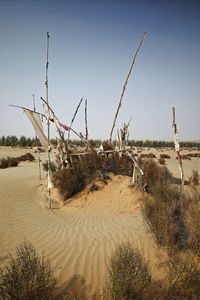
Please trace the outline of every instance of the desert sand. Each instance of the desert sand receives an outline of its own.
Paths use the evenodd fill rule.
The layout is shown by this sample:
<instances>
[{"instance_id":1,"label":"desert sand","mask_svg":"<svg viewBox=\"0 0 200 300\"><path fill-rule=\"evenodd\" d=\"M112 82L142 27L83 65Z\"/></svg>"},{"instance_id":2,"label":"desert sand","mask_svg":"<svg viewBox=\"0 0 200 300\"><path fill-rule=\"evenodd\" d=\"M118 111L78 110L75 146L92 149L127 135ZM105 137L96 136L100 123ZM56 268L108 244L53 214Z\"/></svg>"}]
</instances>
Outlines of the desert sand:
<instances>
[{"instance_id":1,"label":"desert sand","mask_svg":"<svg viewBox=\"0 0 200 300\"><path fill-rule=\"evenodd\" d=\"M88 192L88 188L69 200L67 204L60 209L48 210L46 206L46 199L43 193L43 187L39 186L38 173L38 162L23 162L17 167L0 170L0 266L5 267L9 260L9 253L13 255L17 245L25 239L31 242L39 253L43 252L49 259L53 270L58 280L58 288L63 291L70 279L75 278L79 281L83 279L82 284L86 286L89 294L92 295L96 290L104 287L107 279L107 265L111 254L117 244L127 240L140 250L150 265L153 278L163 278L165 264L167 257L165 251L157 246L151 233L144 222L141 211L142 193L128 186L132 178L119 175L111 175L111 180L98 191ZM190 161L184 161L185 176L188 180L194 167L200 172L200 161L193 157ZM6 148L2 147L0 151L0 157L11 156L17 156L34 150ZM171 159L166 161L169 168L176 177L180 176L174 151L170 150ZM46 183L46 174L42 171L42 183ZM42 161L46 160L46 153L41 153Z\"/></svg>"}]
</instances>

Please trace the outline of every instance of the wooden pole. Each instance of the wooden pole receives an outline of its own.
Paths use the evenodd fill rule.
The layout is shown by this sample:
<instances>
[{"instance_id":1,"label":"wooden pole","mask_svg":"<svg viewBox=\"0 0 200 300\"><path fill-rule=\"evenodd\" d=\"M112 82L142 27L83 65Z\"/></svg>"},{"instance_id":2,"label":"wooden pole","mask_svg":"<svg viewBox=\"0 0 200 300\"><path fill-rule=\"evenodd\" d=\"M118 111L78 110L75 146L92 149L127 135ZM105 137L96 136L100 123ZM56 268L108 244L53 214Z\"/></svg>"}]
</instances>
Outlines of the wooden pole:
<instances>
[{"instance_id":1,"label":"wooden pole","mask_svg":"<svg viewBox=\"0 0 200 300\"><path fill-rule=\"evenodd\" d=\"M76 117L78 111L83 100L83 96L79 102L74 114L70 124L70 129L68 133L68 141L70 138L70 131L74 121Z\"/></svg>"},{"instance_id":2,"label":"wooden pole","mask_svg":"<svg viewBox=\"0 0 200 300\"><path fill-rule=\"evenodd\" d=\"M87 99L85 99L85 138L88 143L88 132L87 117ZM88 149L88 146L87 147Z\"/></svg>"},{"instance_id":3,"label":"wooden pole","mask_svg":"<svg viewBox=\"0 0 200 300\"><path fill-rule=\"evenodd\" d=\"M184 173L183 168L182 161L180 153L180 147L178 139L178 134L176 120L175 120L176 118L175 109L174 107L172 108L173 114L173 121L172 126L174 129L174 142L176 154L178 160L180 173L181 179L181 195L182 195L184 187Z\"/></svg>"},{"instance_id":4,"label":"wooden pole","mask_svg":"<svg viewBox=\"0 0 200 300\"><path fill-rule=\"evenodd\" d=\"M48 141L49 145L48 150L48 193L49 205L49 209L51 209L51 185L49 181L50 181L50 173L51 171L50 166L51 162L50 157L51 148L50 139L50 111L48 107L47 125L48 129ZM45 83L46 91L46 101L48 105L49 101L48 96L49 96L48 91L48 76L49 58L49 40L50 36L48 31L47 34L47 44L46 61L46 79Z\"/></svg>"},{"instance_id":5,"label":"wooden pole","mask_svg":"<svg viewBox=\"0 0 200 300\"><path fill-rule=\"evenodd\" d=\"M119 113L119 111L121 107L123 98L126 88L129 78L133 69L134 63L135 65L136 58L138 54L144 40L147 34L146 31L143 35L137 50L136 51L135 55L134 55L132 63L129 71L124 84L123 87L119 102L116 113L115 114L115 115L112 127L110 134L110 144L112 140L112 136L114 128L116 123L117 117Z\"/></svg>"}]
</instances>

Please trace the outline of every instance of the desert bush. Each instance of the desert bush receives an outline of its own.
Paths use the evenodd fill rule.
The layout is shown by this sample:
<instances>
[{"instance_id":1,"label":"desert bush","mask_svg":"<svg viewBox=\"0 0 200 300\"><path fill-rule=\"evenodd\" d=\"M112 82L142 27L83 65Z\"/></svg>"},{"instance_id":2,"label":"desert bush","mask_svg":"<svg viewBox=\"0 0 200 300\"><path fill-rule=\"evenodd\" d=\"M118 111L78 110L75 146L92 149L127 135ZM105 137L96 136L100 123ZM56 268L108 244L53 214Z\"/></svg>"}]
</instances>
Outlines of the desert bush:
<instances>
[{"instance_id":1,"label":"desert bush","mask_svg":"<svg viewBox=\"0 0 200 300\"><path fill-rule=\"evenodd\" d=\"M19 163L17 159L15 158L9 158L11 157L7 158L8 160L9 166L13 167L18 166L18 162Z\"/></svg>"},{"instance_id":2,"label":"desert bush","mask_svg":"<svg viewBox=\"0 0 200 300\"><path fill-rule=\"evenodd\" d=\"M65 200L70 197L79 192L83 189L85 184L84 182L84 178L82 174L77 172L77 173L74 172L70 169L62 169L58 171L53 173L52 180L53 184L58 190L62 199Z\"/></svg>"},{"instance_id":3,"label":"desert bush","mask_svg":"<svg viewBox=\"0 0 200 300\"><path fill-rule=\"evenodd\" d=\"M184 299L187 300L189 299L194 300L200 299L199 287L200 285L200 269L198 265L194 260L191 254L182 255L175 252L176 253L171 253L170 258L167 269L167 275L165 281L164 280L165 286L163 292L163 299L170 300Z\"/></svg>"},{"instance_id":4,"label":"desert bush","mask_svg":"<svg viewBox=\"0 0 200 300\"><path fill-rule=\"evenodd\" d=\"M164 154L160 154L160 158L166 159L170 159L171 158L170 155Z\"/></svg>"},{"instance_id":5,"label":"desert bush","mask_svg":"<svg viewBox=\"0 0 200 300\"><path fill-rule=\"evenodd\" d=\"M150 161L144 161L143 164L144 175L142 178L143 184L146 183L149 188L150 195L144 200L142 211L145 219L148 225L151 229L154 235L155 239L160 245L165 246L175 247L181 249L187 247L187 232L184 213L182 206L182 202L180 191L178 187L171 184L173 177L166 167L161 167L157 165L154 161L148 160Z\"/></svg>"},{"instance_id":6,"label":"desert bush","mask_svg":"<svg viewBox=\"0 0 200 300\"><path fill-rule=\"evenodd\" d=\"M185 205L185 210L187 225L189 240L190 249L197 255L200 257L200 230L199 232L200 224L200 193L199 189L193 189L186 195L185 200L186 204Z\"/></svg>"},{"instance_id":7,"label":"desert bush","mask_svg":"<svg viewBox=\"0 0 200 300\"><path fill-rule=\"evenodd\" d=\"M200 177L198 173L198 171L194 170L193 171L192 176L190 178L190 184L194 186L195 186L199 185L200 181Z\"/></svg>"},{"instance_id":8,"label":"desert bush","mask_svg":"<svg viewBox=\"0 0 200 300\"><path fill-rule=\"evenodd\" d=\"M44 256L40 257L37 255L36 251L30 242L25 241L17 247L16 254L16 258L10 257L10 261L8 265L5 270L1 272L0 285L0 295L1 299L8 300L46 300L51 299L52 293L55 289L56 281L54 276L51 270L49 262Z\"/></svg>"},{"instance_id":9,"label":"desert bush","mask_svg":"<svg viewBox=\"0 0 200 300\"><path fill-rule=\"evenodd\" d=\"M0 160L0 168L3 169L9 167L9 163L7 159L3 158Z\"/></svg>"},{"instance_id":10,"label":"desert bush","mask_svg":"<svg viewBox=\"0 0 200 300\"><path fill-rule=\"evenodd\" d=\"M57 167L56 164L52 161L50 161L50 170L52 173L57 171ZM48 167L49 167L48 165L48 161L46 161L41 165L43 166L43 170L47 172L48 171Z\"/></svg>"},{"instance_id":11,"label":"desert bush","mask_svg":"<svg viewBox=\"0 0 200 300\"><path fill-rule=\"evenodd\" d=\"M152 153L147 153L149 154L142 154L141 153L140 158L150 158L148 159L156 158L156 155Z\"/></svg>"},{"instance_id":12,"label":"desert bush","mask_svg":"<svg viewBox=\"0 0 200 300\"><path fill-rule=\"evenodd\" d=\"M112 144L108 141L103 141L103 143L102 143L104 151L113 150L114 149Z\"/></svg>"},{"instance_id":13,"label":"desert bush","mask_svg":"<svg viewBox=\"0 0 200 300\"><path fill-rule=\"evenodd\" d=\"M151 283L151 278L148 264L144 260L139 251L135 249L129 243L125 243L117 246L110 259L108 268L109 276L108 285L108 289L111 299L142 299L144 293L147 287Z\"/></svg>"},{"instance_id":14,"label":"desert bush","mask_svg":"<svg viewBox=\"0 0 200 300\"><path fill-rule=\"evenodd\" d=\"M158 162L162 165L165 165L165 159L163 158L159 158Z\"/></svg>"},{"instance_id":15,"label":"desert bush","mask_svg":"<svg viewBox=\"0 0 200 300\"><path fill-rule=\"evenodd\" d=\"M140 184L143 187L144 184L148 185L151 192L152 193L154 193L156 188L160 186L161 187L172 182L173 181L173 177L169 170L164 166L160 166L156 164L156 162L151 159L147 160L139 160L139 163L141 167L144 172L144 175L141 177Z\"/></svg>"},{"instance_id":16,"label":"desert bush","mask_svg":"<svg viewBox=\"0 0 200 300\"><path fill-rule=\"evenodd\" d=\"M27 161L34 161L35 160L34 156L30 153L27 153L23 155L16 158L18 161L24 161L22 162Z\"/></svg>"}]
</instances>

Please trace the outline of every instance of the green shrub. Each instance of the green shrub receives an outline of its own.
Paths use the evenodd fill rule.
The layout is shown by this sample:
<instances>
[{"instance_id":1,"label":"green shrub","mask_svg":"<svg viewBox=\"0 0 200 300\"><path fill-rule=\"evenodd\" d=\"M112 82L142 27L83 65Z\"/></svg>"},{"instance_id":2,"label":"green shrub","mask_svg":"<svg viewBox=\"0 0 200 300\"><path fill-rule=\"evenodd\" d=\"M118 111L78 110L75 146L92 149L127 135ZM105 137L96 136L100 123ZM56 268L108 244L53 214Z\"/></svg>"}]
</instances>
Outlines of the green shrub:
<instances>
[{"instance_id":1,"label":"green shrub","mask_svg":"<svg viewBox=\"0 0 200 300\"><path fill-rule=\"evenodd\" d=\"M40 257L37 254L33 246L29 242L25 241L17 247L16 258L10 257L10 261L4 272L1 270L0 285L0 295L1 299L8 300L46 300L51 299L52 294L55 288L56 282L55 278L51 270L49 262L44 256Z\"/></svg>"},{"instance_id":2,"label":"green shrub","mask_svg":"<svg viewBox=\"0 0 200 300\"><path fill-rule=\"evenodd\" d=\"M108 285L108 289L111 299L119 299L117 300L126 299L142 299L144 292L145 294L146 287L150 284L151 280L150 272L148 265L144 260L139 252L135 249L128 243L123 243L125 244L118 245L111 257L108 268L109 276Z\"/></svg>"}]
</instances>

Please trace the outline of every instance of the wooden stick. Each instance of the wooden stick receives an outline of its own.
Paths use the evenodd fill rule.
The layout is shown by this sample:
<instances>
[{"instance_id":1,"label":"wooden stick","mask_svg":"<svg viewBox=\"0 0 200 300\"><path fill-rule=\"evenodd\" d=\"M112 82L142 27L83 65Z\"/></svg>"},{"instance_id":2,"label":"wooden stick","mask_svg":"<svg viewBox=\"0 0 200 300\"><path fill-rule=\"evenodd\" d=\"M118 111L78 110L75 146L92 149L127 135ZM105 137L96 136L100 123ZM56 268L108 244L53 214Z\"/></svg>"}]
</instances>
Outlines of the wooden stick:
<instances>
[{"instance_id":1,"label":"wooden stick","mask_svg":"<svg viewBox=\"0 0 200 300\"><path fill-rule=\"evenodd\" d=\"M71 128L71 127L74 121L78 111L83 100L83 97L82 97L76 109L70 124L70 130ZM70 131L69 129L68 136L68 141L70 137Z\"/></svg>"},{"instance_id":2,"label":"wooden stick","mask_svg":"<svg viewBox=\"0 0 200 300\"><path fill-rule=\"evenodd\" d=\"M87 117L87 99L85 99L85 129L86 133L85 131L85 138L87 142L88 140L88 132Z\"/></svg>"},{"instance_id":3,"label":"wooden stick","mask_svg":"<svg viewBox=\"0 0 200 300\"><path fill-rule=\"evenodd\" d=\"M84 143L88 144L88 142L82 137L81 136L81 135L77 133L74 129L70 127L70 130L81 139ZM47 105L53 116L57 119L58 119L55 114L51 107L49 105L46 101L47 100L45 100L41 97L40 97L43 102Z\"/></svg>"},{"instance_id":4,"label":"wooden stick","mask_svg":"<svg viewBox=\"0 0 200 300\"><path fill-rule=\"evenodd\" d=\"M27 111L33 112L40 115L45 118L47 119L47 117L43 114L39 112L35 111L32 110L24 107L10 104L9 106L19 108L25 110L29 110Z\"/></svg>"},{"instance_id":5,"label":"wooden stick","mask_svg":"<svg viewBox=\"0 0 200 300\"><path fill-rule=\"evenodd\" d=\"M114 119L112 127L110 134L110 144L112 140L112 136L114 128L116 123L117 117L119 113L120 108L122 104L123 97L125 92L128 81L130 76L138 54L144 40L147 34L146 31L143 35L139 45L138 49L137 49L132 62L129 72L126 78L125 82L123 86L122 92L121 94L119 103L117 109Z\"/></svg>"},{"instance_id":6,"label":"wooden stick","mask_svg":"<svg viewBox=\"0 0 200 300\"><path fill-rule=\"evenodd\" d=\"M47 33L47 44L46 61L46 79L45 83L46 91L46 101L48 105L48 75L49 57L49 40L50 36L48 31ZM50 142L50 112L48 107L47 128L48 126L48 141L49 145L48 154L48 169L49 179L50 177L50 162L51 164L50 157L50 153L51 149ZM49 186L48 188L49 194L48 192L49 200L49 209L51 209L51 192Z\"/></svg>"}]
</instances>

